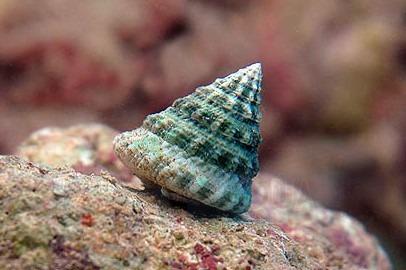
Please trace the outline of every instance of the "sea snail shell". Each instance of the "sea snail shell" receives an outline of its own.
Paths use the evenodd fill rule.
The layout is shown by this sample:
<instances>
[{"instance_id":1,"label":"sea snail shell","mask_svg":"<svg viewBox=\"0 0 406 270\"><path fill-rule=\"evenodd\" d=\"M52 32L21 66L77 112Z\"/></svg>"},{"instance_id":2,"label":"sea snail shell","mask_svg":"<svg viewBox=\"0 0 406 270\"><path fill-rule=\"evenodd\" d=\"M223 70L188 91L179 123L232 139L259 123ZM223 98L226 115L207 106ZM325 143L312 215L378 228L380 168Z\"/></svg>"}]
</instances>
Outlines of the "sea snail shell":
<instances>
[{"instance_id":1,"label":"sea snail shell","mask_svg":"<svg viewBox=\"0 0 406 270\"><path fill-rule=\"evenodd\" d=\"M257 63L241 69L226 77L217 79L210 85L199 87L192 94L174 101L173 105L161 112L147 116L141 127L118 135L114 140L115 153L133 173L143 180L152 182L171 192L187 198L227 212L242 213L247 211L251 203L251 191L252 179L259 171L258 154L258 146L261 141L259 126L261 118L260 106L261 98L260 94L262 77L261 65Z\"/></svg>"}]
</instances>

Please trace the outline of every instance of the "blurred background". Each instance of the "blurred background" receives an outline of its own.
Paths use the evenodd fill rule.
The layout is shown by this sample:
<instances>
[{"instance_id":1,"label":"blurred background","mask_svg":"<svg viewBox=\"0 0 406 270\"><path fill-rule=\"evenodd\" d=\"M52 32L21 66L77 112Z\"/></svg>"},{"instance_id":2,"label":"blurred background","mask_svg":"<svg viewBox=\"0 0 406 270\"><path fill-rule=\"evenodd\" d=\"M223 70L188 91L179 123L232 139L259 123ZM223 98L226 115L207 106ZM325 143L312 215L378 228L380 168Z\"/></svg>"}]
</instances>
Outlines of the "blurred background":
<instances>
[{"instance_id":1,"label":"blurred background","mask_svg":"<svg viewBox=\"0 0 406 270\"><path fill-rule=\"evenodd\" d=\"M0 154L10 154L33 131L46 126L65 126L87 122L102 122L120 130L132 129L139 125L146 115L169 106L173 100L191 92L197 87L254 62L262 62L264 75L261 162L261 170L275 174L304 191L309 196L328 207L347 212L362 221L370 232L376 234L398 269L406 269L406 110L406 2L401 0L306 0L116 0L112 1L30 0L0 0Z\"/></svg>"}]
</instances>

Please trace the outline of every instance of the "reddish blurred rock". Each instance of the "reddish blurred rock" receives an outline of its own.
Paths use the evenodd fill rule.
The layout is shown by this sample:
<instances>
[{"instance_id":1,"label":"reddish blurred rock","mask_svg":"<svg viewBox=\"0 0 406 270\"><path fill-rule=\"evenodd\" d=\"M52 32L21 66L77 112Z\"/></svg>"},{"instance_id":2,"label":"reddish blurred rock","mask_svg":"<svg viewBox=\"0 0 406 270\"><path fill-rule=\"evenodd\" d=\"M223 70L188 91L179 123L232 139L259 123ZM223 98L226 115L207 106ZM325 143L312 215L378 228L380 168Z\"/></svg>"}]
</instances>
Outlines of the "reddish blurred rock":
<instances>
[{"instance_id":1,"label":"reddish blurred rock","mask_svg":"<svg viewBox=\"0 0 406 270\"><path fill-rule=\"evenodd\" d=\"M284 112L288 125L306 130L320 129L324 131L344 133L353 132L362 129L371 122L371 106L375 96L392 88L394 81L399 81L395 56L403 33L402 16L402 1L393 1L384 4L379 1L352 1L352 2L312 0L305 3L289 0L287 1L265 1L258 5L258 23L259 33L262 37L259 43L265 64L265 82L271 91L266 97L273 106Z\"/></svg>"},{"instance_id":2,"label":"reddish blurred rock","mask_svg":"<svg viewBox=\"0 0 406 270\"><path fill-rule=\"evenodd\" d=\"M125 102L131 94L131 90L138 85L144 72L148 54L144 51L155 46L176 26L184 11L184 0L178 0L169 2L158 0L144 2L123 0L112 2L87 1L78 3L69 1L48 1L50 0L16 2L7 0L1 5L0 22L0 86L2 99L19 104L49 105L60 104L67 104L87 106L96 110L113 108Z\"/></svg>"},{"instance_id":3,"label":"reddish blurred rock","mask_svg":"<svg viewBox=\"0 0 406 270\"><path fill-rule=\"evenodd\" d=\"M404 144L401 133L393 125L382 124L356 136L345 138L328 138L317 136L300 138L294 137L285 140L275 159L263 166L267 169L299 187L308 194L325 204L336 207L342 207L345 202L348 191L346 187L353 183L369 185L374 179L384 184L391 179L390 173L402 174L401 168L396 165L402 163ZM317 189L313 187L324 187ZM369 196L377 196L372 194Z\"/></svg>"},{"instance_id":4,"label":"reddish blurred rock","mask_svg":"<svg viewBox=\"0 0 406 270\"><path fill-rule=\"evenodd\" d=\"M285 141L275 159L264 167L273 173L293 183L310 196L328 206L344 210L358 217L376 231L392 241L393 248L403 249L406 245L406 225L404 221L406 200L406 191L404 179L405 172L406 142L406 126L400 122L393 121L379 124L358 135L347 138L328 139L320 137L291 138ZM396 234L388 233L396 230Z\"/></svg>"},{"instance_id":5,"label":"reddish blurred rock","mask_svg":"<svg viewBox=\"0 0 406 270\"><path fill-rule=\"evenodd\" d=\"M143 86L150 96L152 102L151 106L157 106L167 105L174 97L181 96L194 90L197 85L210 83L213 79L227 74L243 66L260 60L258 47L251 45L257 43L258 38L255 28L255 11L258 1L252 1L245 3L242 9L240 4L224 5L224 1L205 2L201 1L188 2L183 32L175 39L166 42L156 60L155 69L147 76Z\"/></svg>"},{"instance_id":6,"label":"reddish blurred rock","mask_svg":"<svg viewBox=\"0 0 406 270\"><path fill-rule=\"evenodd\" d=\"M119 119L118 127L126 126L131 122L128 111L136 107L135 114L143 114L161 109L177 97L191 91L197 86L208 82L250 62L262 61L264 69L264 106L269 106L281 116L281 129L291 132L318 130L344 133L362 129L372 121L371 107L375 96L393 85L399 78L394 58L401 40L402 26L401 22L402 6L399 0L383 5L378 1L356 1L352 4L335 1L314 0L305 5L296 1L251 1L242 7L241 2L221 1L169 1L155 0L144 2L121 0L112 3L86 1L78 4L69 1L29 0L23 3L7 0L2 3L0 17L0 85L2 100L19 104L54 105L55 103L85 106L104 113L99 118L113 125ZM267 132L265 142L271 142L277 139ZM272 118L269 108L264 116L264 122Z\"/></svg>"},{"instance_id":7,"label":"reddish blurred rock","mask_svg":"<svg viewBox=\"0 0 406 270\"><path fill-rule=\"evenodd\" d=\"M219 1L169 1L155 0L144 2L118 0L113 3L88 1L74 4L70 1L29 0L23 3L7 0L2 3L0 17L0 86L2 98L18 104L25 103L47 105L56 103L87 106L97 110L119 110L124 107L131 108L136 104L138 112L160 110L175 98L193 90L197 86L208 82L250 62L259 61L263 62L265 107L270 104L282 113L284 125L310 129L314 128L336 132L346 132L360 129L370 121L370 107L376 94L391 86L393 82L399 80L394 59L402 37L402 1L392 1L383 5L378 1L345 3L341 1L312 0L306 5L296 1L251 1L242 7L241 2Z\"/></svg>"}]
</instances>

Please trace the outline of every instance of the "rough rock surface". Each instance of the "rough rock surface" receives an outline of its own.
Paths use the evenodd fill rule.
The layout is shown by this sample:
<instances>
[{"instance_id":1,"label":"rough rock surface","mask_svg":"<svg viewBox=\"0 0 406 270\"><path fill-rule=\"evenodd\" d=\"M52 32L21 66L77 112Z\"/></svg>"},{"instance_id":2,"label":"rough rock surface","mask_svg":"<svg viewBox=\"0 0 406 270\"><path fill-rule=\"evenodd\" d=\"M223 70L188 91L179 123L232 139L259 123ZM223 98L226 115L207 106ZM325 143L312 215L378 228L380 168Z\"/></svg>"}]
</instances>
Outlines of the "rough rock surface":
<instances>
[{"instance_id":1,"label":"rough rock surface","mask_svg":"<svg viewBox=\"0 0 406 270\"><path fill-rule=\"evenodd\" d=\"M383 250L377 244L374 238L369 235L361 224L346 214L326 209L317 203L311 200L301 192L295 188L268 174L261 174L254 180L253 191L253 196L254 200L250 212L253 217L266 219L283 230L290 239L294 239L313 256L317 258L323 269L391 269Z\"/></svg>"},{"instance_id":2,"label":"rough rock surface","mask_svg":"<svg viewBox=\"0 0 406 270\"><path fill-rule=\"evenodd\" d=\"M29 136L18 148L17 155L24 157L30 161L54 167L60 167L67 166L71 167L77 171L86 174L100 174L103 170L107 170L114 176L138 189L142 189L142 182L130 172L115 155L113 151L112 142L113 138L118 134L118 132L104 125L96 124L83 124L74 126L67 128L62 128L52 127L40 129Z\"/></svg>"},{"instance_id":3,"label":"rough rock surface","mask_svg":"<svg viewBox=\"0 0 406 270\"><path fill-rule=\"evenodd\" d=\"M118 165L102 167L118 176L117 180L105 171L100 176L82 174L70 168L53 168L28 162L16 157L4 156L0 158L0 207L5 210L0 213L0 265L7 269L17 268L66 269L74 267L81 269L207 269L390 269L390 263L374 238L368 234L358 222L344 214L325 209L309 199L296 189L267 174L261 174L255 179L253 188L254 198L250 213L254 220L233 216L226 216L210 210L169 202L160 196L120 184L124 180L118 172L122 166ZM65 148L70 160L79 160L83 153L72 146L71 142L93 138L106 138L98 141L107 148L94 146L91 158L96 165L108 151L109 136L114 136L115 132L105 126L97 125L87 127L83 125L64 129L46 129L33 134L20 148L20 153L27 158L44 164L55 165L59 162L57 152ZM100 147L107 151L97 151Z\"/></svg>"},{"instance_id":4,"label":"rough rock surface","mask_svg":"<svg viewBox=\"0 0 406 270\"><path fill-rule=\"evenodd\" d=\"M236 217L226 217L219 215L204 217L198 209L187 211L148 193L141 193L126 189L108 174L101 176L88 176L69 169L51 169L34 164L13 156L1 156L0 161L0 203L3 210L0 214L0 264L3 269L30 268L70 269L74 268L85 269L160 269L221 269L225 267L232 269L247 269L256 267L260 269L315 269L320 267L317 257L313 256L297 242L289 237L280 229L263 220L246 222Z\"/></svg>"}]
</instances>

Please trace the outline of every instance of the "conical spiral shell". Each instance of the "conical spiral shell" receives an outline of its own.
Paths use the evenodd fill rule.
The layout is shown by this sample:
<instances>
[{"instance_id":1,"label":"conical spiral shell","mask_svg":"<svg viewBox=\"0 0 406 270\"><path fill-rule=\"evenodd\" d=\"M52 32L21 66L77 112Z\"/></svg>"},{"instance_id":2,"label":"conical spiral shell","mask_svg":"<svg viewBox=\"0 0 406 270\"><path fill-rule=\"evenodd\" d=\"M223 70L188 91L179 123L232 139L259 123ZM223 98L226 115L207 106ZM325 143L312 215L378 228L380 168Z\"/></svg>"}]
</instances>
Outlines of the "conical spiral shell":
<instances>
[{"instance_id":1,"label":"conical spiral shell","mask_svg":"<svg viewBox=\"0 0 406 270\"><path fill-rule=\"evenodd\" d=\"M173 105L161 112L147 116L140 128L121 134L115 138L114 143L115 152L124 163L138 176L142 179L153 182L173 192L185 197L225 211L236 213L242 213L247 211L251 202L251 189L252 179L257 173L259 168L258 157L258 146L261 141L259 126L261 115L259 107L261 100L260 96L262 75L261 65L257 63L242 69L224 78L216 79L212 84L197 88L195 92L185 97L176 100Z\"/></svg>"}]
</instances>

